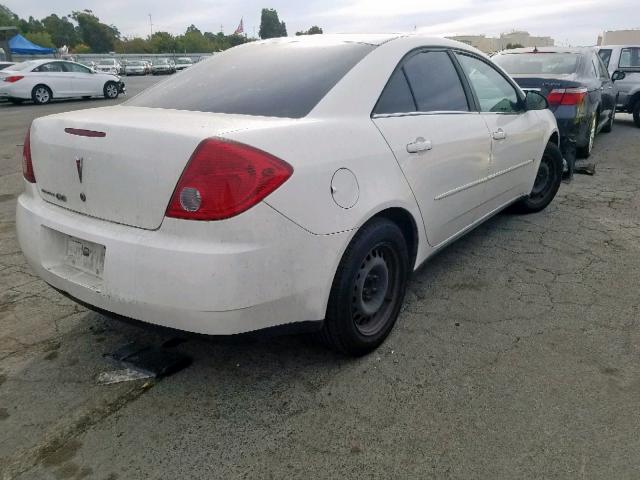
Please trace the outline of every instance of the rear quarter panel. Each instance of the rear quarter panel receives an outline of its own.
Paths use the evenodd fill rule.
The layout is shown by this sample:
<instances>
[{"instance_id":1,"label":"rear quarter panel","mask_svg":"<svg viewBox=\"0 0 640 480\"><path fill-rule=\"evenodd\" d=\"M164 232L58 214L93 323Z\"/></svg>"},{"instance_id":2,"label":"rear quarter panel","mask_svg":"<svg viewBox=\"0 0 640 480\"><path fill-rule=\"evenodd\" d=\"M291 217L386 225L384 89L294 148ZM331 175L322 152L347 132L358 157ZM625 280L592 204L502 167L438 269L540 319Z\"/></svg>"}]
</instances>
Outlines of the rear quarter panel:
<instances>
[{"instance_id":1,"label":"rear quarter panel","mask_svg":"<svg viewBox=\"0 0 640 480\"><path fill-rule=\"evenodd\" d=\"M422 219L412 192L385 140L370 119L341 117L332 119L308 119L294 126L279 126L229 133L227 137L262 149L290 163L294 169L292 177L277 190L266 198L265 202L311 233L325 235L356 229L377 213L387 208L398 207L406 210L413 216L420 236L418 258L422 256L419 248L427 246ZM358 201L350 208L342 208L333 200L331 184L334 173L341 168L349 169L356 176L358 187Z\"/></svg>"}]
</instances>

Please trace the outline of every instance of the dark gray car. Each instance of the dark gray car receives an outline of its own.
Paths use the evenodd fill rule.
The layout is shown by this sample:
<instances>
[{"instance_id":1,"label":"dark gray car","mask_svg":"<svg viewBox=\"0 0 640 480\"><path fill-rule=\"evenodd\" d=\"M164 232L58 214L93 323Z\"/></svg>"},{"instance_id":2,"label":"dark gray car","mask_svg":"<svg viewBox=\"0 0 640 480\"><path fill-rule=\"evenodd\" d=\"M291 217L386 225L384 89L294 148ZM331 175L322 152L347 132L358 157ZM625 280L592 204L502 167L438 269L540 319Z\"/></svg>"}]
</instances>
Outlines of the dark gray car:
<instances>
[{"instance_id":1,"label":"dark gray car","mask_svg":"<svg viewBox=\"0 0 640 480\"><path fill-rule=\"evenodd\" d=\"M598 47L598 53L612 75L616 70L625 73L625 77L616 82L616 89L619 93L617 105L617 111L632 113L636 126L640 127L640 45L612 45L606 46Z\"/></svg>"},{"instance_id":2,"label":"dark gray car","mask_svg":"<svg viewBox=\"0 0 640 480\"><path fill-rule=\"evenodd\" d=\"M612 129L615 116L617 92L614 87L614 82L618 77L618 73L611 77L594 48L571 48L548 47L544 48L523 48L504 51L492 57L493 61L502 67L525 90L537 90L547 98L550 107L556 117L561 137L561 150L569 166L569 175L575 167L593 174L595 165L585 161L575 161L576 157L585 159L590 156L596 135L601 131L608 132Z\"/></svg>"}]
</instances>

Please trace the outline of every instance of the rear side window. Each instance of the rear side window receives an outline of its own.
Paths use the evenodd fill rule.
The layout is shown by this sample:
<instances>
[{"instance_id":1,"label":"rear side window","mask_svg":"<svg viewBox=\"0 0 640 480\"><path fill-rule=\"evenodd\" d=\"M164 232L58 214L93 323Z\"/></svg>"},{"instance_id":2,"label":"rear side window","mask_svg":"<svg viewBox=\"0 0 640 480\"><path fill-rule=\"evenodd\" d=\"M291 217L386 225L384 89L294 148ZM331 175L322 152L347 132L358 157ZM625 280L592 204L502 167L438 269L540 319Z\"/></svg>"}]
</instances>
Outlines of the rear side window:
<instances>
[{"instance_id":1,"label":"rear side window","mask_svg":"<svg viewBox=\"0 0 640 480\"><path fill-rule=\"evenodd\" d=\"M619 63L619 68L640 68L640 48L636 47L631 48L622 48Z\"/></svg>"},{"instance_id":2,"label":"rear side window","mask_svg":"<svg viewBox=\"0 0 640 480\"><path fill-rule=\"evenodd\" d=\"M127 102L126 105L146 107L261 116L298 118L306 116L340 79L375 47L367 44L339 42L333 44L306 42L263 43L248 44L228 50L196 64L182 73L144 92Z\"/></svg>"},{"instance_id":3,"label":"rear side window","mask_svg":"<svg viewBox=\"0 0 640 480\"><path fill-rule=\"evenodd\" d=\"M404 65L407 78L413 92L418 111L424 112L435 111L468 111L469 108L464 90L456 70L448 54L442 51L422 52L409 58Z\"/></svg>"},{"instance_id":4,"label":"rear side window","mask_svg":"<svg viewBox=\"0 0 640 480\"><path fill-rule=\"evenodd\" d=\"M379 114L403 113L416 111L417 109L414 102L413 97L405 76L403 69L399 68L393 73L382 94L373 112Z\"/></svg>"},{"instance_id":5,"label":"rear side window","mask_svg":"<svg viewBox=\"0 0 640 480\"><path fill-rule=\"evenodd\" d=\"M598 51L598 54L602 60L606 67L608 67L610 62L612 51L611 49L602 49Z\"/></svg>"},{"instance_id":6,"label":"rear side window","mask_svg":"<svg viewBox=\"0 0 640 480\"><path fill-rule=\"evenodd\" d=\"M66 72L67 70L62 62L50 62L52 63L47 63L42 65L36 69L35 70L35 71L42 72Z\"/></svg>"}]
</instances>

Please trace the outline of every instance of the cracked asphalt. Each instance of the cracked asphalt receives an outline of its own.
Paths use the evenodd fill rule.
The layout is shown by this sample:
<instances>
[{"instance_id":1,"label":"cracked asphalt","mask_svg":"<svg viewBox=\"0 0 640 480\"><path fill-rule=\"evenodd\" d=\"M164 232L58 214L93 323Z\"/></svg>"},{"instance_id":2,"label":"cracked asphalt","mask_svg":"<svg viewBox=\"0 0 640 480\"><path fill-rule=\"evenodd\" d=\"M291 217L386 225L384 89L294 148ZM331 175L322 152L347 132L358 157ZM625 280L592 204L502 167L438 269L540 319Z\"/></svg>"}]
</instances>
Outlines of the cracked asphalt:
<instances>
[{"instance_id":1,"label":"cracked asphalt","mask_svg":"<svg viewBox=\"0 0 640 480\"><path fill-rule=\"evenodd\" d=\"M301 337L203 337L112 319L89 312L58 294L32 274L16 243L14 216L16 198L23 186L16 150L32 117L57 111L103 105L105 101L57 103L43 108L0 105L0 479L332 478L509 479L636 479L640 477L640 344L638 288L640 280L640 133L628 115L618 115L613 133L598 136L593 157L598 161L596 176L577 176L543 213L526 216L500 214L432 259L414 277L396 329L378 352L355 361L330 353ZM173 348L194 358L192 366L163 380L142 380L106 386L96 384L97 374L114 368L102 356L129 341L158 344L178 335L186 340ZM130 92L156 79L130 79Z\"/></svg>"}]
</instances>

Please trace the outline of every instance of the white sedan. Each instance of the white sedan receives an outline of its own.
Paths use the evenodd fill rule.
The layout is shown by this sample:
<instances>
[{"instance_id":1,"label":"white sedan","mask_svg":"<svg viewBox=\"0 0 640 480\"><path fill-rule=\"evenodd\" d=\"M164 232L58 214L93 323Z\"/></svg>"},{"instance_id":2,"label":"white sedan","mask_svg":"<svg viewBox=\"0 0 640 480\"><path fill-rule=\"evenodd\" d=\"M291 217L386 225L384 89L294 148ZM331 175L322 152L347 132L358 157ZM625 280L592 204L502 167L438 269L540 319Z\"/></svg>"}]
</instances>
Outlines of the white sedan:
<instances>
[{"instance_id":1,"label":"white sedan","mask_svg":"<svg viewBox=\"0 0 640 480\"><path fill-rule=\"evenodd\" d=\"M403 301L409 276L435 252L508 206L524 213L541 211L552 201L560 185L563 164L556 122L543 97L534 92L526 94L482 53L460 42L410 35L321 35L252 42L223 52L117 106L57 114L33 120L24 145L25 192L17 200L18 239L29 264L48 284L92 308L170 327L209 334L233 334L278 326L288 331L313 330L327 344L350 355L361 355L379 346L392 329Z\"/></svg>"},{"instance_id":2,"label":"white sedan","mask_svg":"<svg viewBox=\"0 0 640 480\"><path fill-rule=\"evenodd\" d=\"M64 98L102 96L109 99L114 99L124 92L124 85L117 75L96 72L85 66L74 62L58 60L46 59L42 60L31 60L16 64L0 72L0 98L5 98L14 103L20 103L26 100L31 100L37 104L47 104L53 99Z\"/></svg>"}]
</instances>

